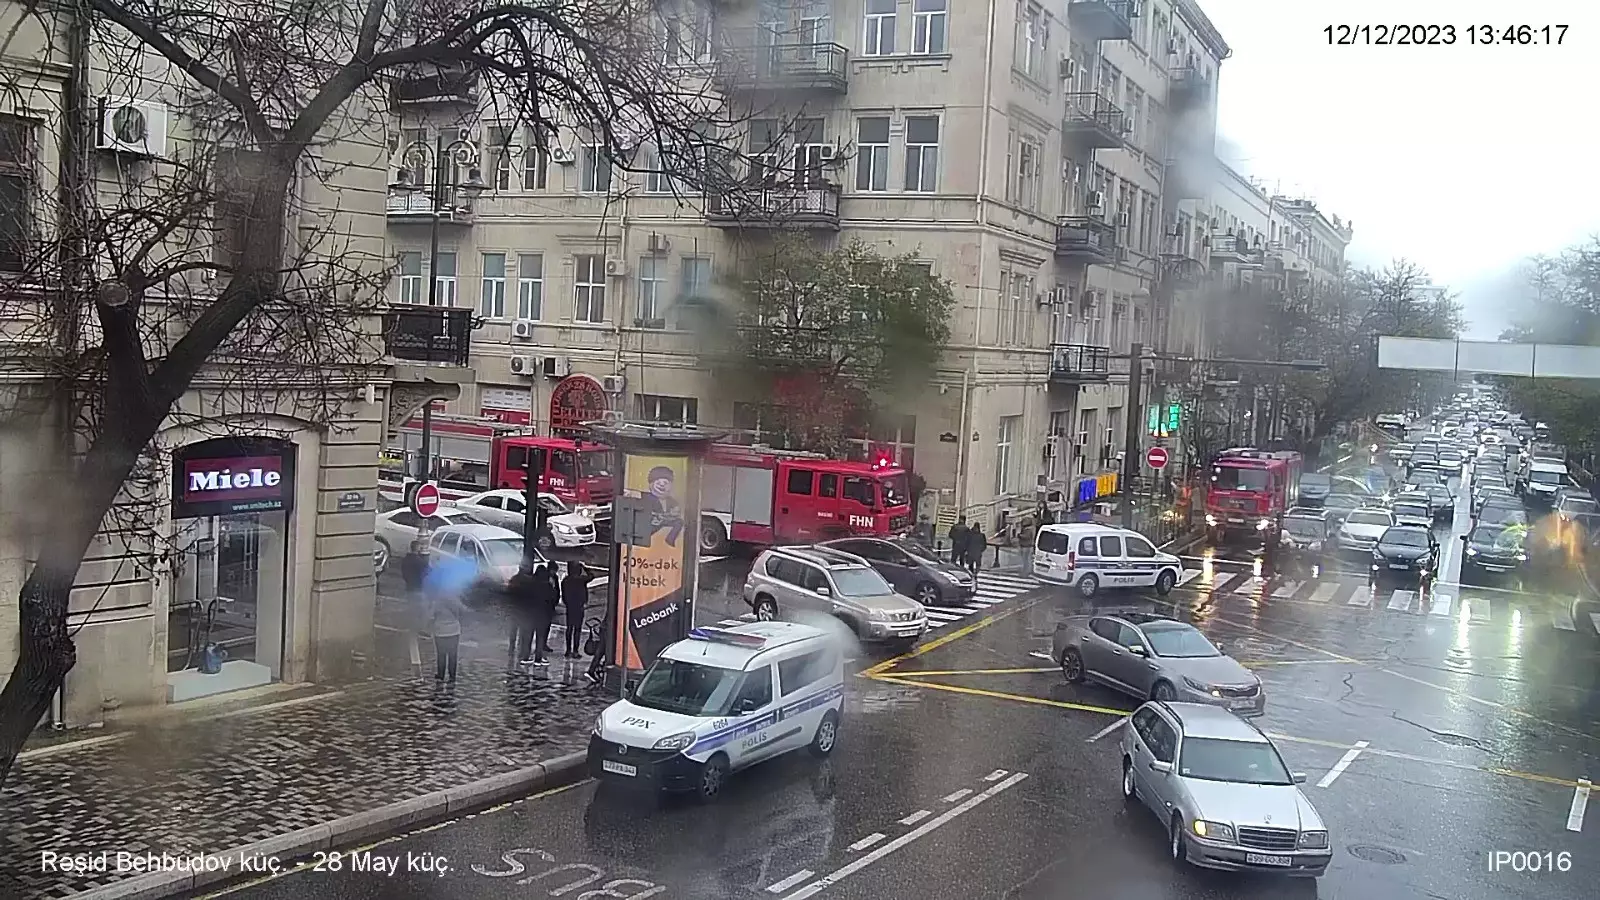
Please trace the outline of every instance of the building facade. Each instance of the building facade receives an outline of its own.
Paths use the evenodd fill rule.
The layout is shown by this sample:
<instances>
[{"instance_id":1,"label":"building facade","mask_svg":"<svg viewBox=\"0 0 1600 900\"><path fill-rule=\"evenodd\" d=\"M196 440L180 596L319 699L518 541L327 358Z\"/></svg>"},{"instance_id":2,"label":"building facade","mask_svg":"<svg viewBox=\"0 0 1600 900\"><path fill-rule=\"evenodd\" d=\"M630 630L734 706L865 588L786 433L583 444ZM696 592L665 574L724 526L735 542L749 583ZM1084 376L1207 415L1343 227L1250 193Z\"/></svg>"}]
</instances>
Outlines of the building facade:
<instances>
[{"instance_id":1,"label":"building facade","mask_svg":"<svg viewBox=\"0 0 1600 900\"><path fill-rule=\"evenodd\" d=\"M129 486L84 559L70 597L69 626L79 651L51 717L69 727L97 722L112 710L159 705L238 689L333 678L371 649L375 593L372 557L378 455L383 433L385 370L357 361L323 379L333 419L313 420L292 385L247 391L223 368L205 368L159 431L149 480ZM156 60L134 56L124 34L10 2L0 5L7 40L0 70L9 88L0 99L0 123L6 148L5 253L0 273L12 302L34 278L43 292L58 288L29 267L28 253L54 239L63 195L75 192L99 210L138 210L141 196L172 184L173 165L218 124ZM25 355L7 354L0 459L0 682L9 677L18 656L18 593L52 528L50 480L71 475L58 461L85 446L73 420L48 399L57 393L50 371L28 366ZM333 259L378 281L387 266L384 211L387 153L381 142L347 139L318 148L326 170L308 171L296 188L289 226L311 261ZM183 240L201 243L156 247L151 261L224 259L233 251L225 208L234 196L219 161L217 221L185 226ZM147 297L143 318L152 355L184 332L175 293ZM187 302L203 303L224 285L226 276L201 278L198 264ZM84 110L85 152L67 138L73 108ZM98 331L88 331L83 349L92 350ZM376 321L349 323L376 332Z\"/></svg>"},{"instance_id":2,"label":"building facade","mask_svg":"<svg viewBox=\"0 0 1600 900\"><path fill-rule=\"evenodd\" d=\"M772 122L792 121L784 151L760 163L782 173L775 191L796 191L806 227L826 242L858 240L915 255L952 286L957 302L944 362L927 388L860 443L889 447L925 481L923 514L967 512L992 529L1033 509L1043 485L1065 490L1073 477L1116 470L1125 432L1127 355L1130 345L1164 346L1199 249L1193 199L1206 196L1219 66L1228 48L1190 0L959 4L943 0L823 0L766 4L749 22L719 23L712 40L675 40L669 52L686 67L714 65L721 49L760 44L764 81L741 86L759 94ZM697 335L674 327L673 303L715 284L761 230L747 218L674 196L660 180L612 172L580 136L559 136L548 152L510 152L480 159L487 187L466 216L442 229L439 257L429 260L431 216L419 216L406 198L392 198L388 241L400 264L391 299L424 303L430 276L441 302L474 308L485 318L472 348L479 381L446 410L550 426L550 394L567 377L591 378L610 389L615 414L758 431L760 400L710 376ZM422 101L402 110L394 147L400 167L407 149L456 138L481 148L507 143L484 99L464 93L452 102ZM769 122L758 117L738 140L766 154ZM813 168L826 170L825 185L799 186Z\"/></svg>"}]
</instances>

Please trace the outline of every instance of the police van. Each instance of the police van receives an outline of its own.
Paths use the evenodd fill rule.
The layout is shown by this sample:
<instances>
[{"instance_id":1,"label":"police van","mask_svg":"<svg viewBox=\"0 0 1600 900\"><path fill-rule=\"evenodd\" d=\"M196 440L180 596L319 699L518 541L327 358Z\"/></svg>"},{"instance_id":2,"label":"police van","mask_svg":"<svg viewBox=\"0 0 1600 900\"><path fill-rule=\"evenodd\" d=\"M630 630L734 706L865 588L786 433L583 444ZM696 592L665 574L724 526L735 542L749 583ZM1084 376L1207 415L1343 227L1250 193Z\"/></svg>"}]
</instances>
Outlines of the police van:
<instances>
[{"instance_id":1,"label":"police van","mask_svg":"<svg viewBox=\"0 0 1600 900\"><path fill-rule=\"evenodd\" d=\"M589 771L603 783L655 791L688 792L707 800L719 794L729 773L794 750L805 749L818 758L830 756L836 744L844 694L843 660L835 639L822 629L792 622L766 621L725 628L696 628L687 639L667 646L627 696L602 712L595 723L587 752Z\"/></svg>"},{"instance_id":2,"label":"police van","mask_svg":"<svg viewBox=\"0 0 1600 900\"><path fill-rule=\"evenodd\" d=\"M1041 526L1037 534L1033 557L1033 575L1041 581L1075 587L1083 598L1092 598L1103 588L1153 587L1158 595L1165 596L1177 585L1184 569L1179 557L1159 551L1148 539L1135 531L1094 523L1064 523Z\"/></svg>"}]
</instances>

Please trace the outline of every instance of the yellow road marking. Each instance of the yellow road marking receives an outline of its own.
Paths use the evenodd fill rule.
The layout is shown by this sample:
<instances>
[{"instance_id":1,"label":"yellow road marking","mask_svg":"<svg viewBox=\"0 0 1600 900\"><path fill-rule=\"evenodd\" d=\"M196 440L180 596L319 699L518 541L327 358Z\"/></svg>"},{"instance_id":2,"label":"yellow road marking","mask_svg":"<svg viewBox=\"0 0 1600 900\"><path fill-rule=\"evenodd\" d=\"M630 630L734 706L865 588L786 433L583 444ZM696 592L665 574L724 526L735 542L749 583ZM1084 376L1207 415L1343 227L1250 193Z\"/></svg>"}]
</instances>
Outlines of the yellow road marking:
<instances>
[{"instance_id":1,"label":"yellow road marking","mask_svg":"<svg viewBox=\"0 0 1600 900\"><path fill-rule=\"evenodd\" d=\"M904 661L922 656L948 644L994 624L1017 613L1032 607L1047 598L1042 596L1022 603L1008 610L987 617L920 645L908 652L880 662L864 670L860 674L866 677L875 677Z\"/></svg>"},{"instance_id":2,"label":"yellow road marking","mask_svg":"<svg viewBox=\"0 0 1600 900\"><path fill-rule=\"evenodd\" d=\"M886 676L952 676L1057 673L1061 670L1057 667L1023 667L1015 668L924 670L906 670L893 672L879 673Z\"/></svg>"},{"instance_id":3,"label":"yellow road marking","mask_svg":"<svg viewBox=\"0 0 1600 900\"><path fill-rule=\"evenodd\" d=\"M870 676L875 680L967 695L1056 708L1084 711L1121 718L1130 715L1132 711L1012 693L965 687L919 680L907 674L883 674ZM1366 754L1466 771L1477 772L1571 788L1578 786L1576 781L1552 776L1428 757L1369 746L1363 750ZM1349 749L1349 743L1297 736L1274 732L1266 732L1270 738L1286 742L1322 747L1344 751Z\"/></svg>"}]
</instances>

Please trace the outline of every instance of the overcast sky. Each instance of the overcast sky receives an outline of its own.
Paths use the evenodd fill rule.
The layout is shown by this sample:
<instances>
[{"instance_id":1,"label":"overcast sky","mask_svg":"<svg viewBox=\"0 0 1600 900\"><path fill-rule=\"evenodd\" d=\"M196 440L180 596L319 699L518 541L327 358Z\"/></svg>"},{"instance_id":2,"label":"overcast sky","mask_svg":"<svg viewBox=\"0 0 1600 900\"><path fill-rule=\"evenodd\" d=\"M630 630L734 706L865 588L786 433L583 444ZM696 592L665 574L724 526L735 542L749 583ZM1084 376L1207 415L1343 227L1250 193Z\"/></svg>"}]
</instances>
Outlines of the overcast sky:
<instances>
[{"instance_id":1,"label":"overcast sky","mask_svg":"<svg viewBox=\"0 0 1600 900\"><path fill-rule=\"evenodd\" d=\"M1234 52L1222 67L1219 116L1220 151L1230 162L1282 192L1316 199L1321 209L1354 221L1356 237L1349 254L1357 265L1379 265L1401 255L1423 265L1437 282L1462 292L1475 338L1498 333L1508 273L1530 253L1555 252L1600 231L1600 174L1595 165L1600 126L1593 93L1600 76L1600 0L1198 0ZM1323 29L1330 24L1368 25L1396 22L1457 25L1457 45L1452 46L1329 46ZM1569 25L1563 46L1469 46L1463 27L1470 24Z\"/></svg>"}]
</instances>

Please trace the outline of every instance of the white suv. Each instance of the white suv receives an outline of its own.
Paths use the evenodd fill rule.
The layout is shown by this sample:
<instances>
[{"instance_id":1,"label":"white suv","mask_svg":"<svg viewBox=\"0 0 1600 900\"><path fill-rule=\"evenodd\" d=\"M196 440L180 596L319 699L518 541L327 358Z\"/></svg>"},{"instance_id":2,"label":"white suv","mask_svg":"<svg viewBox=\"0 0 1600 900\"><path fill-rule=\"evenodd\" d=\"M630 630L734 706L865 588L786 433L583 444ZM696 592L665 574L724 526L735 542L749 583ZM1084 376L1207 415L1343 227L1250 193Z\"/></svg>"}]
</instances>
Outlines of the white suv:
<instances>
[{"instance_id":1,"label":"white suv","mask_svg":"<svg viewBox=\"0 0 1600 900\"><path fill-rule=\"evenodd\" d=\"M863 641L892 641L910 647L927 631L926 611L920 603L896 593L891 585L864 559L826 546L770 548L759 555L747 576L742 595L760 621L770 621L795 612L828 613L847 623Z\"/></svg>"}]
</instances>

